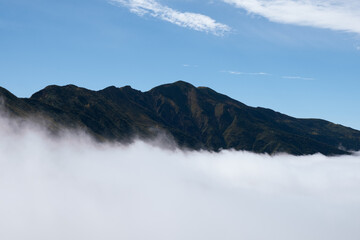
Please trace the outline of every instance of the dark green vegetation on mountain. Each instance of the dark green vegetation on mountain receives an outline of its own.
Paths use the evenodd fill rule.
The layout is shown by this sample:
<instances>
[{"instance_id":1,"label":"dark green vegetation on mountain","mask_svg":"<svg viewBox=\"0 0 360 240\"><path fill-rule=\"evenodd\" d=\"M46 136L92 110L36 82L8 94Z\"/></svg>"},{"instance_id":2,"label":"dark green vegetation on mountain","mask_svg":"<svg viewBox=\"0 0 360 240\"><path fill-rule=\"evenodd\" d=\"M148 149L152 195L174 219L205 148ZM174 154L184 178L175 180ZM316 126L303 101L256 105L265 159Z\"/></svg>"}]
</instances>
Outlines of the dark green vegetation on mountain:
<instances>
[{"instance_id":1,"label":"dark green vegetation on mountain","mask_svg":"<svg viewBox=\"0 0 360 240\"><path fill-rule=\"evenodd\" d=\"M217 151L221 149L229 149L246 150L261 153L269 153L284 152L297 155L320 153L327 155L348 154L352 150L360 150L360 131L318 119L297 119L268 109L250 107L205 87L195 87L188 83L180 81L170 84L162 85L145 92L138 91L127 86L121 88L109 87L99 91L93 91L72 85L62 86L49 86L27 98L18 98L3 88L0 88L0 97L4 100L5 110L12 115L22 118L31 118L42 119L53 132L59 132L63 127L84 129L100 141L128 141L134 137L151 138L162 132L171 135L179 146L192 149L204 149Z\"/></svg>"}]
</instances>

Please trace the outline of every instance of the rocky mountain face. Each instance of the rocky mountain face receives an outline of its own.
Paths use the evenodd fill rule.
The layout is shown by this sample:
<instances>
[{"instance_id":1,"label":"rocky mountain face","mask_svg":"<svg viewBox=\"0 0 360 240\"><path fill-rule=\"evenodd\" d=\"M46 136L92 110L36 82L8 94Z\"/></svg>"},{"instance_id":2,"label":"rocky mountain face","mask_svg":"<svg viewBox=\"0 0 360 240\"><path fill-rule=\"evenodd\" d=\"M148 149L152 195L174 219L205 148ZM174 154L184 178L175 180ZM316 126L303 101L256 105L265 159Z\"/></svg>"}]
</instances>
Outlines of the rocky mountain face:
<instances>
[{"instance_id":1,"label":"rocky mountain face","mask_svg":"<svg viewBox=\"0 0 360 240\"><path fill-rule=\"evenodd\" d=\"M0 95L2 99L4 111L13 116L24 119L29 118L42 120L52 132L56 133L65 128L79 128L84 130L100 141L116 141L125 142L136 137L148 139L154 138L158 133L167 133L181 147L198 150L203 149L214 151L225 149L245 150L260 153L267 153L271 154L281 152L297 155L320 153L327 155L349 154L349 151L356 151L360 149L360 131L318 119L297 119L268 109L250 107L225 95L220 94L209 88L203 87L197 87L182 81L159 86L143 93L128 86L117 88L112 86L99 91L93 91L72 85L62 86L49 86L27 98L18 98L5 89L0 88Z\"/></svg>"}]
</instances>

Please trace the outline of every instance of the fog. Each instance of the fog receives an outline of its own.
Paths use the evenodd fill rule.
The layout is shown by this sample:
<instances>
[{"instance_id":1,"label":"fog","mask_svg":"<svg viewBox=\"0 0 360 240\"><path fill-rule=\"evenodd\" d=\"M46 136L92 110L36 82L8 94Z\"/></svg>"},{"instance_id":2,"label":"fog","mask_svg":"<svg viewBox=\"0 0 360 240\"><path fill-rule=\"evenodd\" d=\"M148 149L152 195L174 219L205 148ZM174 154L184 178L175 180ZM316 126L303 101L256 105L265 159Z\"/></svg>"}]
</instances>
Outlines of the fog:
<instances>
[{"instance_id":1,"label":"fog","mask_svg":"<svg viewBox=\"0 0 360 240\"><path fill-rule=\"evenodd\" d=\"M52 137L35 123L20 123L1 117L0 122L0 240L22 240L26 239L47 240L83 240L108 239L151 240L232 239L237 240L274 239L279 240L360 239L360 156L327 157L319 155L297 157L286 155L269 156L238 151L223 151L219 153L199 152L186 152L162 147L157 144L143 142L139 140L128 146L116 144L97 144L83 133L67 131L59 137Z\"/></svg>"}]
</instances>

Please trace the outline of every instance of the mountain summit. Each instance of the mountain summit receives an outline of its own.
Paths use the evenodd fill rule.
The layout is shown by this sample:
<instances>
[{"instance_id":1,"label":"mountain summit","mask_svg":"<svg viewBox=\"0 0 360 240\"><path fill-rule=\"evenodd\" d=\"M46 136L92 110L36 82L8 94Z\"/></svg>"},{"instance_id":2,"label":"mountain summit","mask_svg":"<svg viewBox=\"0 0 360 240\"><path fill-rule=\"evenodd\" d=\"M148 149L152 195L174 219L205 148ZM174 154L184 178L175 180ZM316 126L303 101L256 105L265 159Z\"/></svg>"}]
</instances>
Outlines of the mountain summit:
<instances>
[{"instance_id":1,"label":"mountain summit","mask_svg":"<svg viewBox=\"0 0 360 240\"><path fill-rule=\"evenodd\" d=\"M179 81L174 83L162 85L145 92L138 91L128 86L119 88L112 86L99 91L94 91L72 85L62 86L51 85L34 94L29 98L18 98L5 89L0 88L0 96L3 100L5 110L14 117L27 118L42 117L53 132L61 131L63 127L83 129L100 141L127 141L136 136L143 138L154 138L158 132L164 132L172 136L175 141L179 146L196 150L203 149L214 151L225 149L245 150L260 153L267 153L271 154L281 152L297 155L320 153L330 155L348 154L352 151L360 151L360 131L318 119L297 119L268 109L251 107L206 87L195 87L187 82Z\"/></svg>"}]
</instances>

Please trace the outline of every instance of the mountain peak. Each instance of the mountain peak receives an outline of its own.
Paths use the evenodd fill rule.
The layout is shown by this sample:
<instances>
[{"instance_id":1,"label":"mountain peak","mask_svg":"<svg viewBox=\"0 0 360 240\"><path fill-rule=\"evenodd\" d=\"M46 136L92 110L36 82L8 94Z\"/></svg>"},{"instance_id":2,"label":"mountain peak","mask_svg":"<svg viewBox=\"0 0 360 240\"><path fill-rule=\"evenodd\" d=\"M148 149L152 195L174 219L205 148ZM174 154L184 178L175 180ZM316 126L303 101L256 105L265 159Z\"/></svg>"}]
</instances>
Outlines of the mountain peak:
<instances>
[{"instance_id":1,"label":"mountain peak","mask_svg":"<svg viewBox=\"0 0 360 240\"><path fill-rule=\"evenodd\" d=\"M173 85L186 88L195 88L193 85L187 82L182 80L179 80L175 82L170 84L171 85Z\"/></svg>"},{"instance_id":2,"label":"mountain peak","mask_svg":"<svg viewBox=\"0 0 360 240\"><path fill-rule=\"evenodd\" d=\"M181 80L177 81L172 83L160 85L150 90L150 92L152 91L156 91L161 90L159 91L170 89L177 89L183 91L188 91L192 89L195 89L196 87L189 83Z\"/></svg>"}]
</instances>

